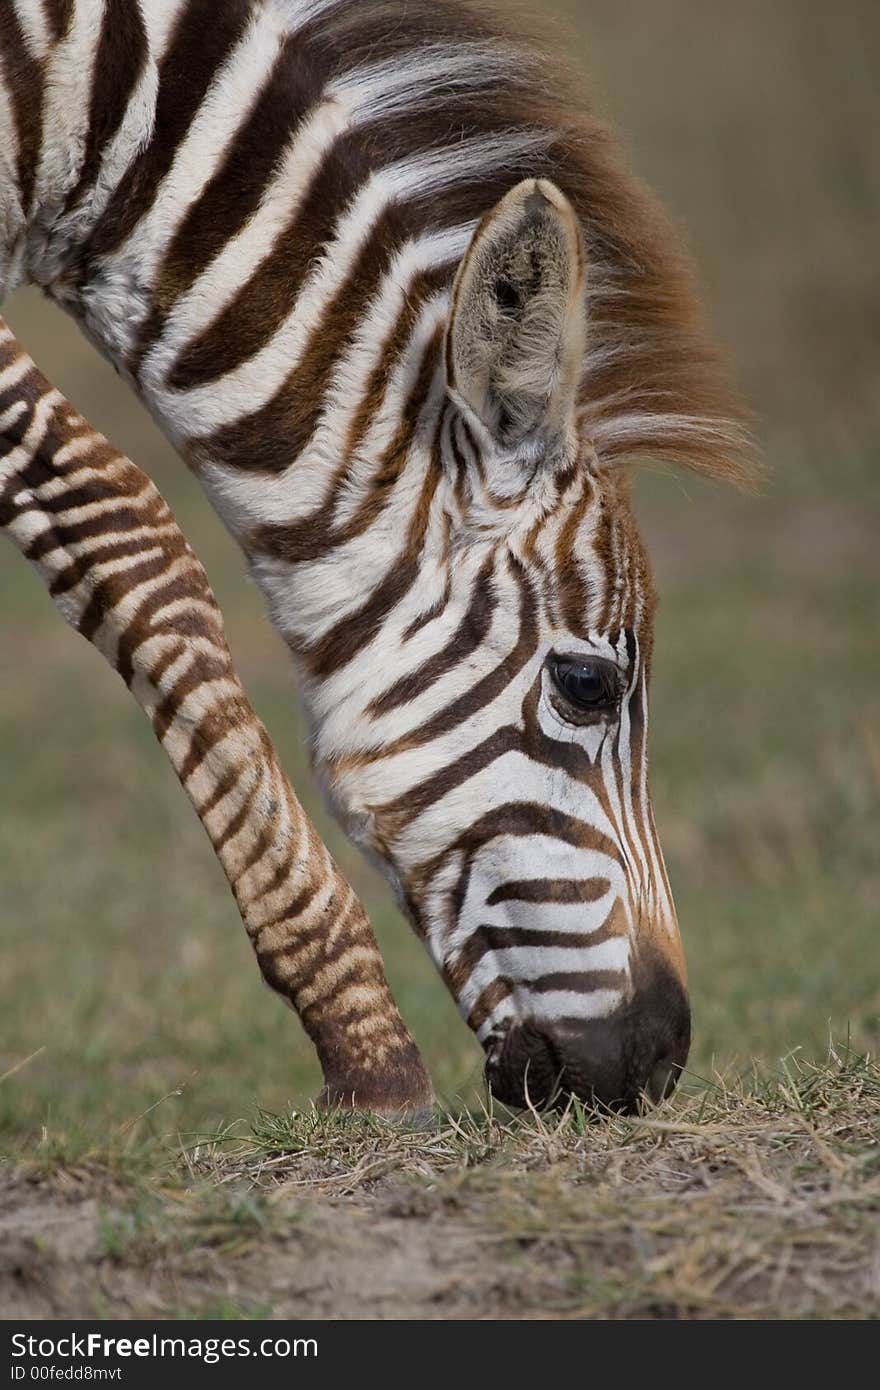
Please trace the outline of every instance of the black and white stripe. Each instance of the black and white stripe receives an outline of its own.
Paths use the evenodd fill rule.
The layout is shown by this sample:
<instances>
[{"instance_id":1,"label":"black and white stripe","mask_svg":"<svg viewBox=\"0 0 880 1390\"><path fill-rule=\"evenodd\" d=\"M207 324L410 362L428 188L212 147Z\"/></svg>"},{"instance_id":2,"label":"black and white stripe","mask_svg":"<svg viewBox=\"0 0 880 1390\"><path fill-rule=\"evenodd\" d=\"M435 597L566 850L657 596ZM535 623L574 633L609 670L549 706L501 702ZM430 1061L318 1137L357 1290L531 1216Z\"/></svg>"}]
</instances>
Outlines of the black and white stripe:
<instances>
[{"instance_id":1,"label":"black and white stripe","mask_svg":"<svg viewBox=\"0 0 880 1390\"><path fill-rule=\"evenodd\" d=\"M191 466L245 551L298 668L319 777L350 834L381 861L469 1021L491 1053L513 1028L613 1018L634 1007L649 956L678 980L683 974L677 928L647 793L647 684L654 596L617 457L647 451L731 475L745 468L728 398L698 324L678 248L655 209L621 169L598 122L576 110L567 81L531 48L455 0L191 0L7 0L0 27L0 290L33 279L65 306L133 384ZM568 718L551 683L559 654L616 670L618 701L593 719Z\"/></svg>"}]
</instances>

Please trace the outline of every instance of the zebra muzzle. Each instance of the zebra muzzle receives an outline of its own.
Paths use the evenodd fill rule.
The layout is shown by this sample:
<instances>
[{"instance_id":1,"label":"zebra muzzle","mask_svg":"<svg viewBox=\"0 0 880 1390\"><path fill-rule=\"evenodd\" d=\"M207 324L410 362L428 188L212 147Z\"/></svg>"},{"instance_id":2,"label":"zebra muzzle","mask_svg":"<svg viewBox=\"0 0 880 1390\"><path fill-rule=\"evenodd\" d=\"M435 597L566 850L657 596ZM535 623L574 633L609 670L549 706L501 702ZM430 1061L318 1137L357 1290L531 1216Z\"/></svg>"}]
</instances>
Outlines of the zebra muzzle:
<instances>
[{"instance_id":1,"label":"zebra muzzle","mask_svg":"<svg viewBox=\"0 0 880 1390\"><path fill-rule=\"evenodd\" d=\"M563 1108L572 1098L617 1112L632 1113L645 1104L657 1104L672 1092L685 1065L690 1043L690 1008L685 990L669 969L661 969L651 983L637 990L628 1003L607 1017L591 1019L528 1020L510 1027L497 1051L487 1059L486 1078L493 1097L517 1109L528 1105Z\"/></svg>"}]
</instances>

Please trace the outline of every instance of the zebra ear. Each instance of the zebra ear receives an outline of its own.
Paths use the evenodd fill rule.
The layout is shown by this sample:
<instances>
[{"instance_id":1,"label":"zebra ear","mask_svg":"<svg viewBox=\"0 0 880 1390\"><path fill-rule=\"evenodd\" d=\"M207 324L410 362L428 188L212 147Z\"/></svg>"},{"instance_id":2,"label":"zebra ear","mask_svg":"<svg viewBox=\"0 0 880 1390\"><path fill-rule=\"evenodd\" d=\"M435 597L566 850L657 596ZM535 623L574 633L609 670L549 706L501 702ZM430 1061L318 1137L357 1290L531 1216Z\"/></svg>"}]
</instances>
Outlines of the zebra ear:
<instances>
[{"instance_id":1,"label":"zebra ear","mask_svg":"<svg viewBox=\"0 0 880 1390\"><path fill-rule=\"evenodd\" d=\"M513 449L529 442L546 443L565 434L570 424L583 365L585 334L585 253L579 220L566 196L550 181L530 179L515 186L482 220L463 259L454 284L446 348L447 383L455 401L474 413L501 447Z\"/></svg>"}]
</instances>

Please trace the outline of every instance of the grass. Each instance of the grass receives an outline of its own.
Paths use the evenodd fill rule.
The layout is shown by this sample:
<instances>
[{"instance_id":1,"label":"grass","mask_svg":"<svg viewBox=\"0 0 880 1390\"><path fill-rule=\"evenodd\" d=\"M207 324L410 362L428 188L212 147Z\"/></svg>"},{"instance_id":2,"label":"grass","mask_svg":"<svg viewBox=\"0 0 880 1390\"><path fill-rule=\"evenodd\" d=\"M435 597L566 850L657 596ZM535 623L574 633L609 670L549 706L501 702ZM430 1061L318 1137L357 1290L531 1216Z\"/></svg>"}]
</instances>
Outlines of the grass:
<instances>
[{"instance_id":1,"label":"grass","mask_svg":"<svg viewBox=\"0 0 880 1390\"><path fill-rule=\"evenodd\" d=\"M652 702L653 799L684 933L694 1009L694 1046L687 1092L657 1119L591 1121L575 1108L563 1121L479 1119L481 1055L383 886L333 828L310 789L289 666L234 548L144 413L65 321L29 291L12 304L9 317L48 374L159 482L217 588L241 675L307 805L372 913L398 1000L425 1053L447 1118L424 1135L316 1118L308 1107L320 1079L299 1025L263 988L220 869L140 714L96 653L63 627L37 580L9 547L0 554L0 1181L11 1184L0 1213L33 1209L33 1230L5 1232L55 1300L37 1306L77 1312L78 1289L94 1309L269 1317L301 1295L320 1317L344 1301L368 1315L436 1306L444 1313L551 1311L556 1315L865 1315L876 1314L878 1089L875 1057L880 1046L880 859L880 566L876 538L880 452L876 145L857 134L876 125L879 97L867 63L878 7L856 3L827 17L791 1L707 7L693 1L561 4L607 103L631 139L636 163L687 223L707 284L707 300L758 414L772 479L762 499L745 500L695 481L646 473L637 499L661 589ZM468 1230L503 1257L494 1276L455 1274L476 1261ZM386 1272L366 1305L352 1278L369 1256ZM259 1286L258 1261L278 1258L270 1296ZM67 1258L64 1232L77 1233L88 1267ZM851 1040L829 1059L828 1036Z\"/></svg>"},{"instance_id":2,"label":"grass","mask_svg":"<svg viewBox=\"0 0 880 1390\"><path fill-rule=\"evenodd\" d=\"M853 1318L880 1314L877 1261L880 1237L880 1069L873 1059L833 1045L822 1063L791 1055L778 1068L741 1077L689 1078L677 1098L647 1116L598 1115L575 1103L562 1115L440 1114L432 1128L410 1130L369 1117L307 1111L260 1116L254 1125L190 1139L164 1166L120 1164L119 1155L95 1154L75 1165L29 1165L17 1171L18 1188L38 1193L40 1214L71 1203L71 1187L79 1189L80 1239L66 1246L49 1222L50 1240L18 1257L20 1277L41 1289L32 1302L62 1309L74 1287L78 1313L100 1310L104 1316L343 1317L367 1316L613 1318Z\"/></svg>"}]
</instances>

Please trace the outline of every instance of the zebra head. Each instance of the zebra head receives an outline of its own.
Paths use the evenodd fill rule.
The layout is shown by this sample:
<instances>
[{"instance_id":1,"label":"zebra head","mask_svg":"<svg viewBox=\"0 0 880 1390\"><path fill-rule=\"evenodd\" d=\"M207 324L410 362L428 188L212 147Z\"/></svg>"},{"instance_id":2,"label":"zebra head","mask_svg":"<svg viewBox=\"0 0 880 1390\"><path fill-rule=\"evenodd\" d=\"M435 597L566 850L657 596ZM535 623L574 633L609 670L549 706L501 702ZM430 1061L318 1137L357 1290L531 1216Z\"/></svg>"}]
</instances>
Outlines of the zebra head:
<instances>
[{"instance_id":1,"label":"zebra head","mask_svg":"<svg viewBox=\"0 0 880 1390\"><path fill-rule=\"evenodd\" d=\"M440 477L410 528L419 527L417 566L391 580L398 588L341 681L310 696L319 771L349 832L378 858L487 1055L487 1077L495 1096L512 1105L570 1095L630 1108L642 1097L662 1098L685 1062L689 1043L689 1012L678 926L652 816L647 779L647 699L654 605L649 566L631 514L626 478L616 467L603 467L577 417L589 323L590 271L579 220L564 195L548 180L530 180L514 188L480 223L456 274L435 377L440 379L426 452Z\"/></svg>"}]
</instances>

